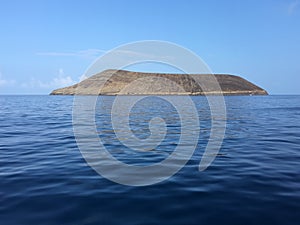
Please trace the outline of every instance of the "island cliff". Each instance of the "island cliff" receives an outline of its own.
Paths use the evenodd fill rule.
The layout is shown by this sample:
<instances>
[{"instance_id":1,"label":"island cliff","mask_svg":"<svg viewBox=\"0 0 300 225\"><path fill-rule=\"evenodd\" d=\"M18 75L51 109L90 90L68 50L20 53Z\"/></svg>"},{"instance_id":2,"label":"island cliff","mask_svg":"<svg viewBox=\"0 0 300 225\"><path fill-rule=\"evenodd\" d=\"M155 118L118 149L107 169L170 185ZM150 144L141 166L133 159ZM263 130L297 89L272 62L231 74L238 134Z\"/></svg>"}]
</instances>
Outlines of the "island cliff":
<instances>
[{"instance_id":1,"label":"island cliff","mask_svg":"<svg viewBox=\"0 0 300 225\"><path fill-rule=\"evenodd\" d=\"M177 74L155 73L134 72L122 70L106 70L84 80L77 84L71 86L58 89L52 91L50 95L73 95L77 94L82 95L158 95L228 95L268 95L267 91L244 79L238 76L225 74L216 74L215 77L219 84L217 87L210 74Z\"/></svg>"}]
</instances>

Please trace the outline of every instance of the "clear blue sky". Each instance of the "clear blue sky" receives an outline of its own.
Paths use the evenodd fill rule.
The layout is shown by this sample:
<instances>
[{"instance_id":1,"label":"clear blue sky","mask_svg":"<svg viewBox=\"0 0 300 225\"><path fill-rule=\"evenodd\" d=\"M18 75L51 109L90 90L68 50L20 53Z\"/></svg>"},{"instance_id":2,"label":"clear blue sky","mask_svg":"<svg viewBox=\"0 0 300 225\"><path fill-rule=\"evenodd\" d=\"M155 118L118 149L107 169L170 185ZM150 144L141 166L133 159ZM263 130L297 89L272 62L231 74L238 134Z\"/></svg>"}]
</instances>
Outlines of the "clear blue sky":
<instances>
[{"instance_id":1,"label":"clear blue sky","mask_svg":"<svg viewBox=\"0 0 300 225\"><path fill-rule=\"evenodd\" d=\"M137 1L102 1L98 0L76 1L53 0L21 1L0 1L0 94L47 94L54 88L60 87L77 81L94 59L105 51L130 42L144 40L163 40L173 42L188 48L200 56L209 66L214 73L229 73L239 75L265 88L272 94L300 94L300 0L252 0L222 1L218 0L200 1L169 1L165 0Z\"/></svg>"}]
</instances>

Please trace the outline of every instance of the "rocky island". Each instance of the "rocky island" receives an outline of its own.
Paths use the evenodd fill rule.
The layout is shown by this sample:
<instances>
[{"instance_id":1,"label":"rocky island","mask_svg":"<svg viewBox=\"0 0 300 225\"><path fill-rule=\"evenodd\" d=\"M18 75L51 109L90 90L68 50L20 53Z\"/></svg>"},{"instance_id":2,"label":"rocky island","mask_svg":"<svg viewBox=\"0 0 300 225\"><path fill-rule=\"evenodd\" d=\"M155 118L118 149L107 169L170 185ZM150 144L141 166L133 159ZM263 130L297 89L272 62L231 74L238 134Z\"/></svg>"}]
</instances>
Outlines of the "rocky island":
<instances>
[{"instance_id":1,"label":"rocky island","mask_svg":"<svg viewBox=\"0 0 300 225\"><path fill-rule=\"evenodd\" d=\"M51 95L122 95L222 95L268 95L267 91L248 81L238 76L225 74L215 74L215 78L210 74L178 74L156 73L133 72L124 70L107 70L94 75L72 86L57 89L51 92Z\"/></svg>"}]
</instances>

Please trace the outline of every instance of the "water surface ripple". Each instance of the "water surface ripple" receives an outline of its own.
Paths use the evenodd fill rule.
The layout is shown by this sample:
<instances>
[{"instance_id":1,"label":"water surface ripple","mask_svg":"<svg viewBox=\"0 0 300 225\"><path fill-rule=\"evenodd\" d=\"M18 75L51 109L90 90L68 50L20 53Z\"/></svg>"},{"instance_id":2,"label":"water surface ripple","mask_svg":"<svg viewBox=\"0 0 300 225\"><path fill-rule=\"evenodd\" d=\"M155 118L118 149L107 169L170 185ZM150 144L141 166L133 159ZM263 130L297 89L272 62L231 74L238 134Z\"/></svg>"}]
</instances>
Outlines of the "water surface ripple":
<instances>
[{"instance_id":1,"label":"water surface ripple","mask_svg":"<svg viewBox=\"0 0 300 225\"><path fill-rule=\"evenodd\" d=\"M220 153L210 167L204 172L198 172L198 164L209 137L210 117L204 97L192 97L198 108L201 127L201 133L198 145L193 157L184 168L168 180L152 186L138 187L123 186L104 179L88 166L82 157L75 141L72 128L72 96L0 96L0 224L132 224L243 224L299 224L300 215L300 96L231 96L225 97L227 109L227 128L225 138ZM112 131L107 111L113 98L105 96L99 107L103 107L96 116L98 134L113 155L124 162L140 165L158 162L168 156L175 149L180 133L180 124L175 109L166 103L155 104L160 106L143 111L145 102L133 109L130 120L131 129L138 138L146 138L149 133L147 126L150 117L159 115L165 119L168 129L167 137L156 150L144 153L130 151L119 142Z\"/></svg>"}]
</instances>

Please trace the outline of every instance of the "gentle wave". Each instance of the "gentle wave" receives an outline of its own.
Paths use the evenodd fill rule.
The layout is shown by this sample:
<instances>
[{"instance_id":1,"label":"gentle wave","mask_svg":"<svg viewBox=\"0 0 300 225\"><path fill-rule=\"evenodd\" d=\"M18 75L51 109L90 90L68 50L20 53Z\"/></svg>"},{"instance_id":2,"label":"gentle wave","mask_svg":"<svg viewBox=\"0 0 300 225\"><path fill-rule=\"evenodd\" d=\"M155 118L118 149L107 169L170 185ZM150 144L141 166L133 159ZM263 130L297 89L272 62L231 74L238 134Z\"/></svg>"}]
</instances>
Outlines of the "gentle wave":
<instances>
[{"instance_id":1,"label":"gentle wave","mask_svg":"<svg viewBox=\"0 0 300 225\"><path fill-rule=\"evenodd\" d=\"M84 160L76 144L72 128L72 112L73 96L0 96L0 221L4 224L296 224L300 219L300 136L300 96L225 96L227 111L227 128L221 150L210 167L203 172L198 172L198 165L209 138L211 122L205 98L200 96L192 97L198 109L200 124L200 139L194 154L186 166L170 179L156 185L141 187L133 187L116 184L98 175ZM131 117L131 127L135 135L140 138L147 138L149 134L148 122L151 117L160 115L166 120L168 131L165 139L154 151L142 152L132 151L124 146L116 137L110 124L109 113L113 97L104 97L99 99L99 103L102 108L95 117L98 133L113 156L129 164L141 166L159 162L167 157L176 147L180 133L180 125L176 111L168 104L159 103L160 107L154 107L149 111L144 111L147 101L134 108Z\"/></svg>"}]
</instances>

